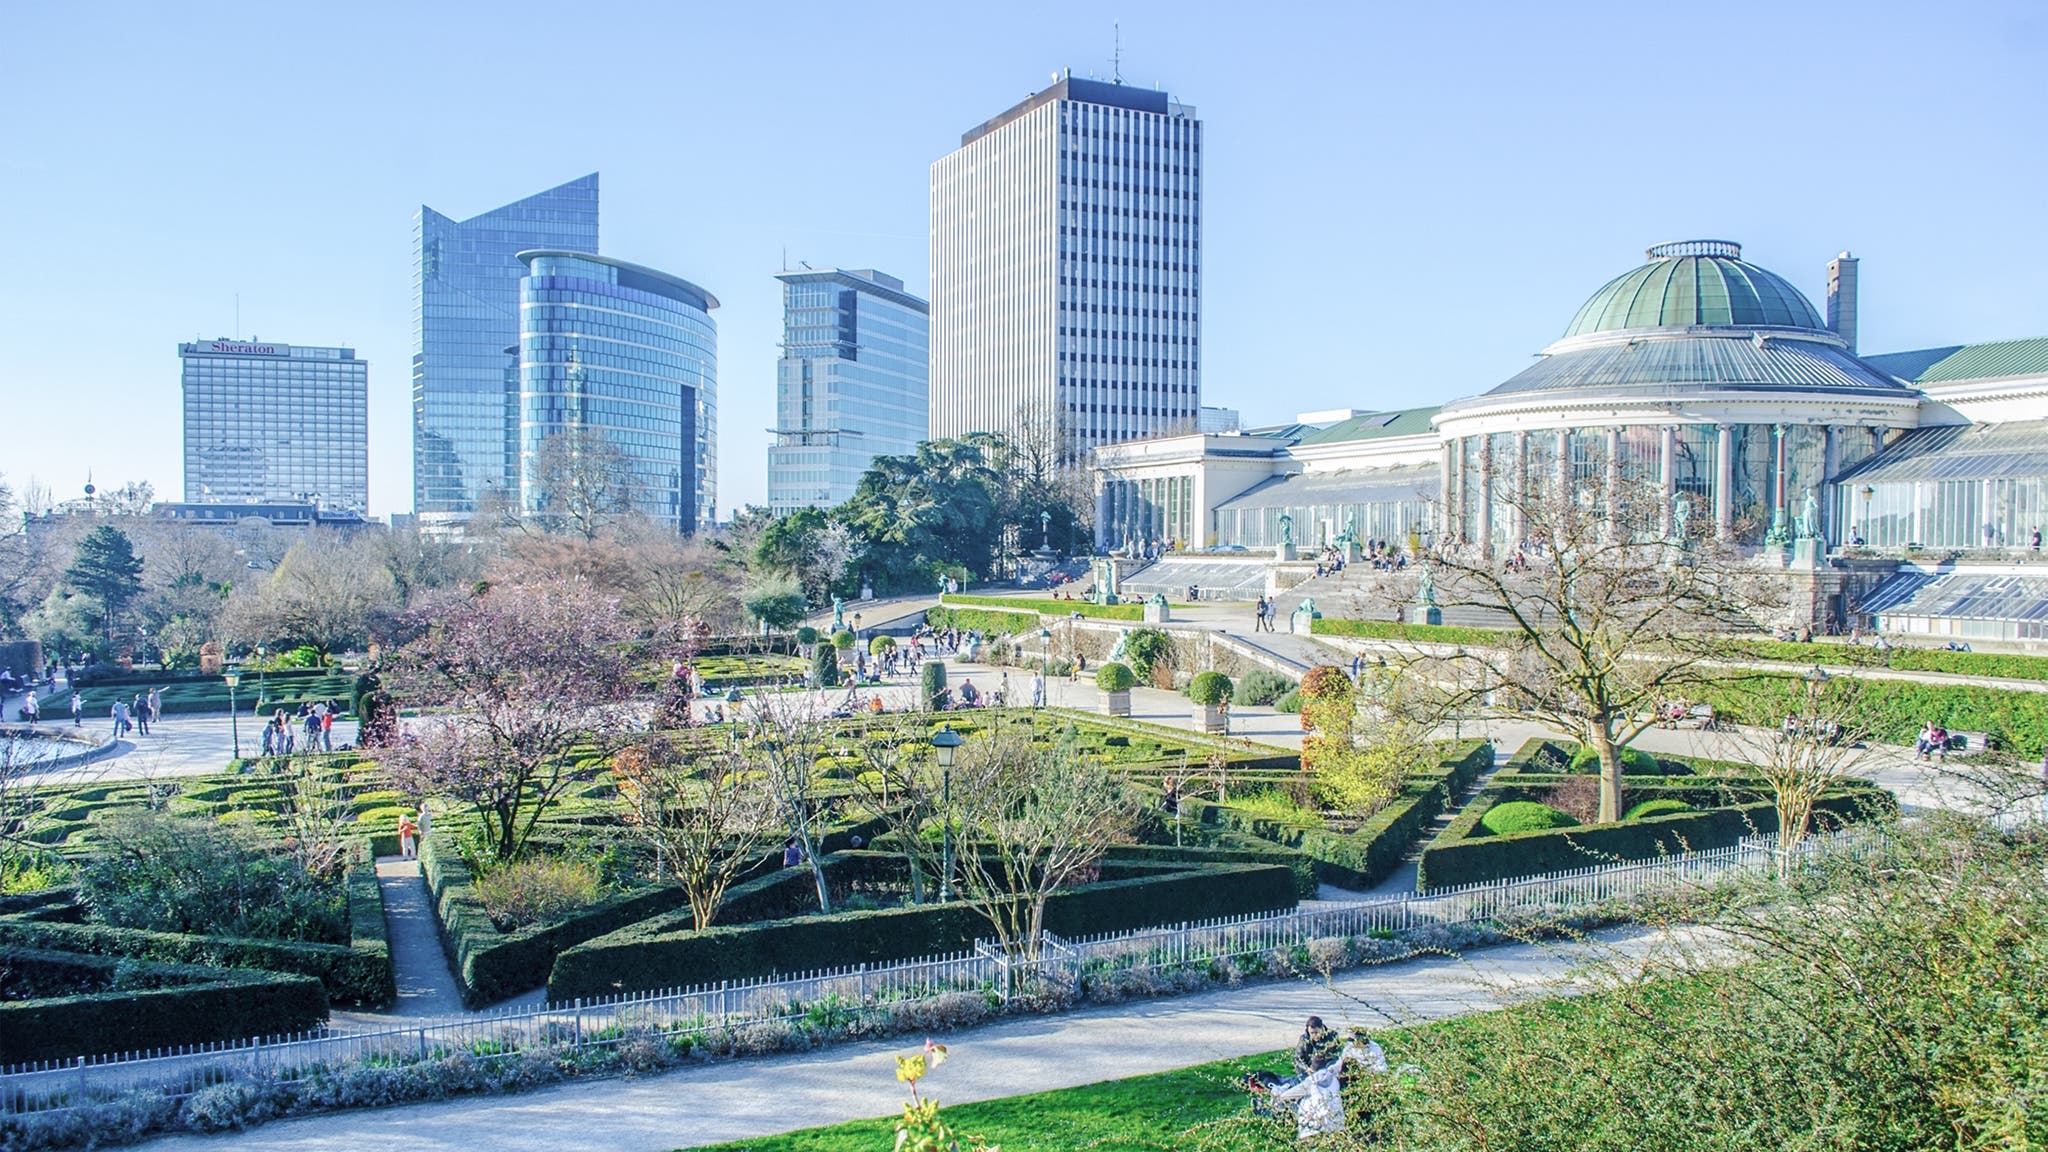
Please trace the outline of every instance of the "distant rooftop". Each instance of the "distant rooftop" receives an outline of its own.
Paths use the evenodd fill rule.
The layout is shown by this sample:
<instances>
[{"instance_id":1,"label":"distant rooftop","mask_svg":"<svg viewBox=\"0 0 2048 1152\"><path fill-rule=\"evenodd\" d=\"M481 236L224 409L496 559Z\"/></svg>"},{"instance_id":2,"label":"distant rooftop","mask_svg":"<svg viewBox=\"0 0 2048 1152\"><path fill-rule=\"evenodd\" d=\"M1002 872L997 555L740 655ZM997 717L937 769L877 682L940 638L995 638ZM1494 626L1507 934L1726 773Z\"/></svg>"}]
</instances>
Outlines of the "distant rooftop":
<instances>
[{"instance_id":1,"label":"distant rooftop","mask_svg":"<svg viewBox=\"0 0 2048 1152\"><path fill-rule=\"evenodd\" d=\"M1364 441L1431 433L1431 419L1439 410L1438 405L1399 410L1361 414L1329 427L1307 432L1296 442L1296 446L1304 446Z\"/></svg>"},{"instance_id":2,"label":"distant rooftop","mask_svg":"<svg viewBox=\"0 0 2048 1152\"><path fill-rule=\"evenodd\" d=\"M894 301L922 313L929 313L928 302L906 291L902 280L873 269L802 268L778 273L775 277L784 284L835 282Z\"/></svg>"},{"instance_id":3,"label":"distant rooftop","mask_svg":"<svg viewBox=\"0 0 2048 1152\"><path fill-rule=\"evenodd\" d=\"M1171 111L1173 103L1166 92L1118 83L1076 78L1064 73L1060 80L1047 89L1032 94L1016 105L962 135L961 146L965 147L1047 103L1062 99L1165 115Z\"/></svg>"},{"instance_id":4,"label":"distant rooftop","mask_svg":"<svg viewBox=\"0 0 2048 1152\"><path fill-rule=\"evenodd\" d=\"M1945 383L1966 380L2048 375L2048 337L1941 347L1865 356L1865 362L1897 378L1920 385Z\"/></svg>"}]
</instances>

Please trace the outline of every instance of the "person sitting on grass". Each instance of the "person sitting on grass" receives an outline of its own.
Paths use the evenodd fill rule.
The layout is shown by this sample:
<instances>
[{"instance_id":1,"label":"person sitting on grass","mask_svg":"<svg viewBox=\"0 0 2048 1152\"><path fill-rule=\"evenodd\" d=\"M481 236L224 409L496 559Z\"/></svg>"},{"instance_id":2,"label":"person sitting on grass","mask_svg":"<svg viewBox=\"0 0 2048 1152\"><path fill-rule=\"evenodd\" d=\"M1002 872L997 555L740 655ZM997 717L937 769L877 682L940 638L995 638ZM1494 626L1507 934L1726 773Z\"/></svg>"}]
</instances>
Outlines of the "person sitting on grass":
<instances>
[{"instance_id":1,"label":"person sitting on grass","mask_svg":"<svg viewBox=\"0 0 2048 1152\"><path fill-rule=\"evenodd\" d=\"M1305 1056L1312 1066L1306 1073L1278 1086L1267 1087L1256 1078L1251 1090L1268 1098L1254 1110L1277 1117L1279 1105L1294 1108L1298 1139L1305 1140L1320 1135L1342 1131L1346 1125L1342 1073L1346 1063L1358 1063L1377 1075L1389 1071L1384 1052L1362 1028L1353 1028L1347 1041L1339 1040L1335 1033L1323 1028L1328 1037L1316 1037L1313 1045L1307 1031L1295 1051L1298 1068ZM1311 1025L1321 1025L1320 1019L1311 1018ZM1333 1052L1331 1042L1342 1045Z\"/></svg>"}]
</instances>

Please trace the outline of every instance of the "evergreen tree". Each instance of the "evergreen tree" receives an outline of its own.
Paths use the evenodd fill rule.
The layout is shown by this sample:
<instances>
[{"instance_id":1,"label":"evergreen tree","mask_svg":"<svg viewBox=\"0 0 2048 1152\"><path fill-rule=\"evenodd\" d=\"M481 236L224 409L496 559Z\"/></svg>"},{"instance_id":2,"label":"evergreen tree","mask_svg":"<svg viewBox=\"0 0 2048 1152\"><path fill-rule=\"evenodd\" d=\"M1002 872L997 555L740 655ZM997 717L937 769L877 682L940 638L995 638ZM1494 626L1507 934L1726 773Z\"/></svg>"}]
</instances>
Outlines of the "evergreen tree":
<instances>
[{"instance_id":1,"label":"evergreen tree","mask_svg":"<svg viewBox=\"0 0 2048 1152\"><path fill-rule=\"evenodd\" d=\"M104 524L95 528L80 541L72 564L65 573L65 579L72 589L95 598L102 607L102 626L109 643L113 640L115 622L142 590L141 574L144 562L135 552L131 539L116 527Z\"/></svg>"}]
</instances>

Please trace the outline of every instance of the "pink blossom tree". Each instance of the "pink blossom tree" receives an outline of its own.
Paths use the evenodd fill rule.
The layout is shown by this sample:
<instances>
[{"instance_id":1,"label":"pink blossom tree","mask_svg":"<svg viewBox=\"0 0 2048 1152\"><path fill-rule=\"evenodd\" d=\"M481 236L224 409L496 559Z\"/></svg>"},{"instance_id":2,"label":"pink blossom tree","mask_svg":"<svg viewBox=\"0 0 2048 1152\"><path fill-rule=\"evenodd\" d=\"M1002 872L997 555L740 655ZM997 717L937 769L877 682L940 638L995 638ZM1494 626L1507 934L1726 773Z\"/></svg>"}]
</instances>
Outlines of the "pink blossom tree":
<instances>
[{"instance_id":1,"label":"pink blossom tree","mask_svg":"<svg viewBox=\"0 0 2048 1152\"><path fill-rule=\"evenodd\" d=\"M384 760L398 786L417 795L446 795L471 805L479 816L488 850L499 863L519 857L543 812L579 777L578 760L598 765L633 727L628 649L632 634L616 603L576 579L493 587L421 610L413 621L419 636L395 654L389 679L399 699L435 713L406 731Z\"/></svg>"}]
</instances>

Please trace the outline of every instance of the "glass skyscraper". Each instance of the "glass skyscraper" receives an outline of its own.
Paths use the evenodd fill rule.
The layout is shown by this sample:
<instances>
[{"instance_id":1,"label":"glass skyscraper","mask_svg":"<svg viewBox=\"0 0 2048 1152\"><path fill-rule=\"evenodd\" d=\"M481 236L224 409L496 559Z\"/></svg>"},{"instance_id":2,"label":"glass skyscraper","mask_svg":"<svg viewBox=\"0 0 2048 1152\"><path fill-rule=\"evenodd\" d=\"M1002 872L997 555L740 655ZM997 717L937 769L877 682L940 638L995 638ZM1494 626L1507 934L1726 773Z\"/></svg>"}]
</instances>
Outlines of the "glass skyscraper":
<instances>
[{"instance_id":1,"label":"glass skyscraper","mask_svg":"<svg viewBox=\"0 0 2048 1152\"><path fill-rule=\"evenodd\" d=\"M1013 427L1022 412L1056 417L1068 452L1197 426L1200 403L1201 125L1194 110L1159 91L1068 77L964 135L959 149L933 164L931 176L931 436L942 437Z\"/></svg>"},{"instance_id":2,"label":"glass skyscraper","mask_svg":"<svg viewBox=\"0 0 2048 1152\"><path fill-rule=\"evenodd\" d=\"M527 270L517 254L535 249L595 253L598 247L599 175L592 174L460 222L422 205L416 218L413 389L414 419L414 507L427 521L461 521L491 490L514 496L519 487L517 375L507 349L520 341L519 284Z\"/></svg>"},{"instance_id":3,"label":"glass skyscraper","mask_svg":"<svg viewBox=\"0 0 2048 1152\"><path fill-rule=\"evenodd\" d=\"M186 503L220 504L277 501L316 501L325 508L361 512L367 510L367 363L348 348L223 339L178 345L182 364L184 496Z\"/></svg>"},{"instance_id":4,"label":"glass skyscraper","mask_svg":"<svg viewBox=\"0 0 2048 1152\"><path fill-rule=\"evenodd\" d=\"M901 280L870 269L786 271L777 277L784 285L785 331L779 364L776 440L769 450L768 503L777 514L804 507L837 505L852 495L863 472L876 456L910 454L928 434L928 304L905 291Z\"/></svg>"},{"instance_id":5,"label":"glass skyscraper","mask_svg":"<svg viewBox=\"0 0 2048 1152\"><path fill-rule=\"evenodd\" d=\"M518 284L518 467L522 509L537 512L547 504L546 479L532 465L551 437L598 437L622 457L632 509L688 534L713 524L716 490L716 325L709 313L719 302L700 287L666 273L609 258L566 251L528 251L518 256L528 273Z\"/></svg>"}]
</instances>

